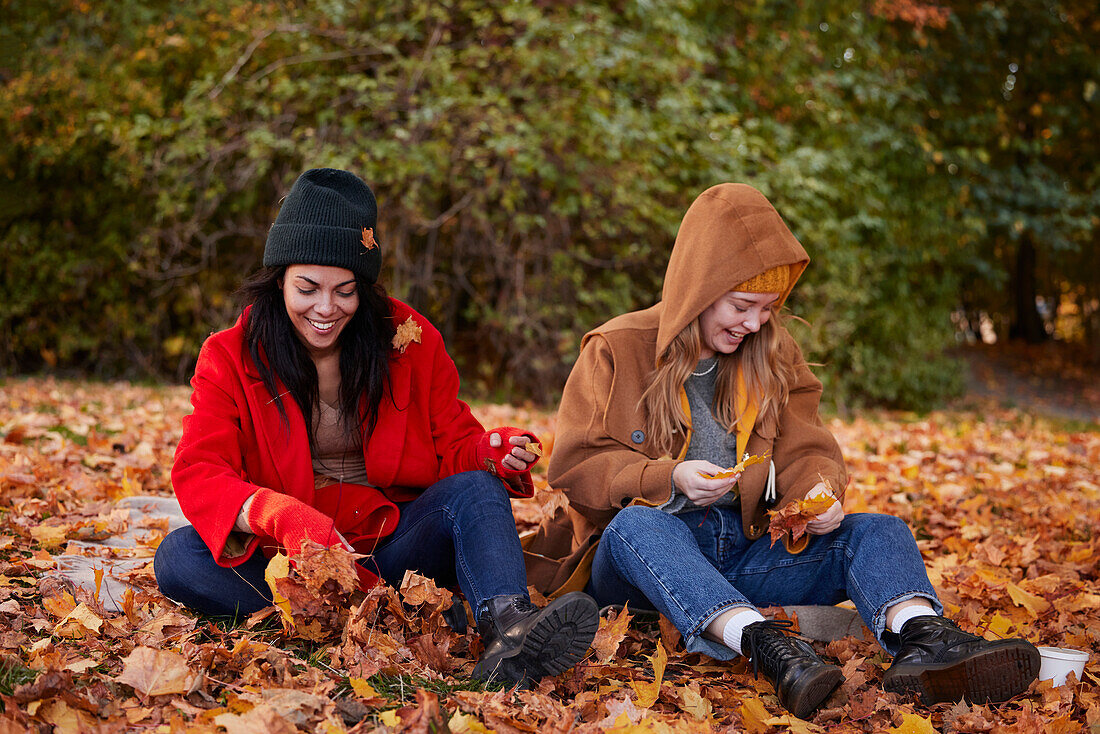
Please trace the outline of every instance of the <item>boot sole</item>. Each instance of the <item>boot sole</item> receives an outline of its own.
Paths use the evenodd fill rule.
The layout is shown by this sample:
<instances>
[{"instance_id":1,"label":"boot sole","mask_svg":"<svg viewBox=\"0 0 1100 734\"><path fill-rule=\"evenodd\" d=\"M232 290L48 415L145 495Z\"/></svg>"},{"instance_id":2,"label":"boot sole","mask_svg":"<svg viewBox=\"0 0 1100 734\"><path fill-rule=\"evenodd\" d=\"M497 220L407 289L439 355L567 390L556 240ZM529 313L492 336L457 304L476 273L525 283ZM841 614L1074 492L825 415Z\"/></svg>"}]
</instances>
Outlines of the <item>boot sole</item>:
<instances>
[{"instance_id":1,"label":"boot sole","mask_svg":"<svg viewBox=\"0 0 1100 734\"><path fill-rule=\"evenodd\" d=\"M791 693L789 701L783 702L785 708L800 719L807 720L843 681L843 673L838 667L831 665L822 667L814 672L811 679L798 687L797 691Z\"/></svg>"},{"instance_id":2,"label":"boot sole","mask_svg":"<svg viewBox=\"0 0 1100 734\"><path fill-rule=\"evenodd\" d=\"M582 658L589 648L598 628L598 610L591 598L581 592L571 592L553 601L541 611L520 648L478 661L471 678L489 681L502 680L523 684L550 675L557 675L569 669Z\"/></svg>"},{"instance_id":3,"label":"boot sole","mask_svg":"<svg viewBox=\"0 0 1100 734\"><path fill-rule=\"evenodd\" d=\"M975 653L970 656L948 664L901 666L884 680L883 687L890 692L918 694L925 705L946 702L956 702L963 699L971 703L1001 703L1027 690L1032 681L1037 678L1041 660L1037 649L1025 641Z\"/></svg>"}]
</instances>

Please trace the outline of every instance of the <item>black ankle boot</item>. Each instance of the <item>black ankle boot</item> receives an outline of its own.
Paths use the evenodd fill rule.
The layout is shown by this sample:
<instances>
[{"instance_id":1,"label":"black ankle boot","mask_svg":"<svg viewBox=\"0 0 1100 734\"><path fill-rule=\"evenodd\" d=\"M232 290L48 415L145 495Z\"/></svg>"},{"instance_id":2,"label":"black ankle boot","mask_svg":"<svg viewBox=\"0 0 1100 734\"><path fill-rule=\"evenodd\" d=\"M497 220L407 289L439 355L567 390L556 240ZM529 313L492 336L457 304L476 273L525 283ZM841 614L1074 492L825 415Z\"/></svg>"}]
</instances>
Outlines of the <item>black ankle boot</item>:
<instances>
[{"instance_id":1,"label":"black ankle boot","mask_svg":"<svg viewBox=\"0 0 1100 734\"><path fill-rule=\"evenodd\" d=\"M599 619L597 606L589 596L580 592L569 592L540 609L519 594L493 597L477 623L485 648L472 674L475 679L526 685L547 675L556 675L573 666L587 651L598 628Z\"/></svg>"},{"instance_id":2,"label":"black ankle boot","mask_svg":"<svg viewBox=\"0 0 1100 734\"><path fill-rule=\"evenodd\" d=\"M807 642L789 633L792 622L785 620L766 620L748 625L742 633L742 651L752 660L754 675L763 672L764 676L774 687L782 705L800 719L807 719L843 680L843 675L839 667L824 662Z\"/></svg>"},{"instance_id":3,"label":"black ankle boot","mask_svg":"<svg viewBox=\"0 0 1100 734\"><path fill-rule=\"evenodd\" d=\"M959 629L954 622L940 616L920 616L907 621L900 632L901 648L884 676L883 685L886 690L898 693L917 693L925 705L964 700L973 703L997 703L1005 701L1026 690L1039 673L1040 653L1032 644L1022 639L987 640Z\"/></svg>"}]
</instances>

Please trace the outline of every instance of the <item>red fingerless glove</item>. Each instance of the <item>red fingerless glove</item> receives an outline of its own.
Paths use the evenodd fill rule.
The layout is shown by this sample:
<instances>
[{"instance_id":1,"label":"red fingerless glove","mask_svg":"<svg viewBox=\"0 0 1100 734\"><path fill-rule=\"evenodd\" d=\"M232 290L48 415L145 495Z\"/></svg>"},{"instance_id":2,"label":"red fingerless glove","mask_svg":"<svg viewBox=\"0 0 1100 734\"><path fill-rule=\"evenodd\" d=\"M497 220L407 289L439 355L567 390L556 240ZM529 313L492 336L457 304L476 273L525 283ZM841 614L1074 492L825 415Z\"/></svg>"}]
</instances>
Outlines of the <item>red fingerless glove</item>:
<instances>
[{"instance_id":1,"label":"red fingerless glove","mask_svg":"<svg viewBox=\"0 0 1100 734\"><path fill-rule=\"evenodd\" d=\"M477 443L475 455L478 466L505 481L511 493L521 497L530 497L535 493L529 469L538 461L530 463L527 469L519 470L508 467L502 461L515 447L510 439L515 436L524 436L532 443L538 445L541 453L541 442L533 433L514 427L502 427L484 433ZM501 445L497 447L490 446L490 437L493 432L501 436Z\"/></svg>"},{"instance_id":2,"label":"red fingerless glove","mask_svg":"<svg viewBox=\"0 0 1100 734\"><path fill-rule=\"evenodd\" d=\"M295 498L266 488L262 488L253 494L247 515L248 524L254 533L274 538L292 557L300 552L303 541L308 539L327 547L341 544L341 538L334 526L333 519Z\"/></svg>"}]
</instances>

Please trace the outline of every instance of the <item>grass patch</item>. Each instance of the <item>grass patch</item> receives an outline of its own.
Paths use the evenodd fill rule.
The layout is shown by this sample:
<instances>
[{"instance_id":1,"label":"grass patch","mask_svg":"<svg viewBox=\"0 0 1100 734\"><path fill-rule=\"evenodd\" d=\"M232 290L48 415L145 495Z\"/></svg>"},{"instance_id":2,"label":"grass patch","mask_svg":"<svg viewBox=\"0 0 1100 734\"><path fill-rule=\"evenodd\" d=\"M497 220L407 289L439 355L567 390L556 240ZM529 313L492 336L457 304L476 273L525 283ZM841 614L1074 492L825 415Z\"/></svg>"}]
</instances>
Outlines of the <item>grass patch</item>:
<instances>
[{"instance_id":1,"label":"grass patch","mask_svg":"<svg viewBox=\"0 0 1100 734\"><path fill-rule=\"evenodd\" d=\"M12 695L15 689L24 684L32 682L37 678L37 672L24 666L20 661L9 657L0 658L0 694L7 696Z\"/></svg>"}]
</instances>

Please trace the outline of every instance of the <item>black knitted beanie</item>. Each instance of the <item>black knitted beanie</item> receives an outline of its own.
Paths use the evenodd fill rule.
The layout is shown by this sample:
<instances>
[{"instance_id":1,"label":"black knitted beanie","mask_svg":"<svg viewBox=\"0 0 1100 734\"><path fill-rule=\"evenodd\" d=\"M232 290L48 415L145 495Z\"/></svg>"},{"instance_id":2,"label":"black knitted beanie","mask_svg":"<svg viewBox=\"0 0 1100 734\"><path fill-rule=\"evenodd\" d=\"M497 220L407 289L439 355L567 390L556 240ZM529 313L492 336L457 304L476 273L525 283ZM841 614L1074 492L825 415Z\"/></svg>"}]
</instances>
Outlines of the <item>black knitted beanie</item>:
<instances>
[{"instance_id":1,"label":"black knitted beanie","mask_svg":"<svg viewBox=\"0 0 1100 734\"><path fill-rule=\"evenodd\" d=\"M381 266L380 246L374 235L377 219L377 204L372 191L359 177L347 171L334 169L311 169L302 174L293 185L285 199L267 238L263 259L263 266L276 267L297 264L310 264L343 267L372 283L376 282Z\"/></svg>"}]
</instances>

